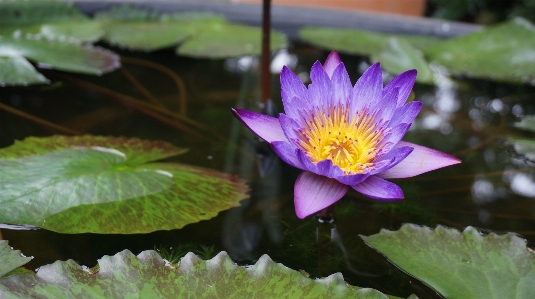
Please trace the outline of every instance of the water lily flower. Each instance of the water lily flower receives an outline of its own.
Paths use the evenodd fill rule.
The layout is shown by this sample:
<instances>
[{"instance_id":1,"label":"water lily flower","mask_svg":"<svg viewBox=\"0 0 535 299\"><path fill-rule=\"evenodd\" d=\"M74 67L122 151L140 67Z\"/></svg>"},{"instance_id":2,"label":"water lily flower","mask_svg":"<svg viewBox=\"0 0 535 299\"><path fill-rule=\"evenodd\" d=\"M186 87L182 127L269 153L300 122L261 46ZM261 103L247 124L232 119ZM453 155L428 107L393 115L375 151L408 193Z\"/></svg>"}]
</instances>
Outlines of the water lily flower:
<instances>
[{"instance_id":1,"label":"water lily flower","mask_svg":"<svg viewBox=\"0 0 535 299\"><path fill-rule=\"evenodd\" d=\"M310 74L312 83L307 88L293 72L286 67L280 72L281 94L285 112L276 118L246 110L233 109L236 116L254 133L269 143L277 155L288 164L303 170L297 179L294 189L294 203L297 216L303 218L330 206L344 196L350 187L369 198L389 202L403 199L404 195L400 187L384 179L412 177L436 169L459 163L459 159L436 150L401 140L423 105L417 101L406 103L416 78L416 70L409 70L399 75L384 87L379 62L368 68L353 87L347 72L336 51L332 51L323 65L318 61L312 66Z\"/></svg>"}]
</instances>

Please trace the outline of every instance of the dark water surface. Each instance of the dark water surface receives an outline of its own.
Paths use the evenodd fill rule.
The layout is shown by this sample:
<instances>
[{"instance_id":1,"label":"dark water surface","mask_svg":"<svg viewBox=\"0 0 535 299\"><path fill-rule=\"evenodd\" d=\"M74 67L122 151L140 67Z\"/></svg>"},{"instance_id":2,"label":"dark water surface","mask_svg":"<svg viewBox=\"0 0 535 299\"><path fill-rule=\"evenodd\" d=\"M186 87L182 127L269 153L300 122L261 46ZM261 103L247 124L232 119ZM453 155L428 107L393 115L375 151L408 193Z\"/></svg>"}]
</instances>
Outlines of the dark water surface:
<instances>
[{"instance_id":1,"label":"dark water surface","mask_svg":"<svg viewBox=\"0 0 535 299\"><path fill-rule=\"evenodd\" d=\"M258 111L259 91L258 61L251 58L224 60L200 60L177 57L171 50L148 54L121 52L126 57L147 60L167 66L180 76L186 88L186 94L179 92L180 87L167 75L129 60L123 63L127 70L157 98L174 111L184 106L179 99L187 101L187 116L213 130L215 135L186 133L111 99L93 88L80 86L80 82L89 82L140 99L145 98L121 70L99 77L86 76L43 70L53 85L0 88L0 102L34 115L84 133L165 140L177 146L189 148L190 152L169 160L197 165L235 174L248 181L251 197L240 207L223 212L211 220L188 225L182 229L137 235L60 234L44 230L22 230L0 229L2 235L13 247L34 258L29 266L34 268L59 260L73 259L81 265L94 266L100 257L128 249L137 254L143 250L158 248L203 251L207 257L225 249L240 265L253 263L263 254L269 254L272 259L296 270L302 269L317 278L341 271L349 284L375 288L386 293L405 297L414 292L421 298L439 298L432 291L390 264L380 255L365 245L358 236L378 233L380 229L396 230L404 223L414 223L433 227L438 224L461 229L469 225L493 232L515 232L526 238L532 247L535 242L535 175L532 165L514 153L505 142L506 136L533 136L510 126L520 116L535 113L535 87L505 84L479 80L460 79L453 82L444 79L439 86L415 85L415 99L424 102L424 108L404 139L452 154L461 159L464 163L408 179L395 180L404 190L406 200L398 203L383 203L370 200L351 190L336 206L334 224L318 223L314 216L300 221L293 211L293 185L299 172L276 158L265 144L260 143L231 114L230 107L240 107ZM0 146L4 147L28 136L45 136L58 133L0 109ZM314 60L323 61L328 53L312 48L297 45L290 52L290 56L278 56L296 64L294 70L305 78ZM354 84L366 66L366 59L342 56ZM276 107L282 112L277 75L273 75L273 97ZM230 141L218 142L215 133Z\"/></svg>"}]
</instances>

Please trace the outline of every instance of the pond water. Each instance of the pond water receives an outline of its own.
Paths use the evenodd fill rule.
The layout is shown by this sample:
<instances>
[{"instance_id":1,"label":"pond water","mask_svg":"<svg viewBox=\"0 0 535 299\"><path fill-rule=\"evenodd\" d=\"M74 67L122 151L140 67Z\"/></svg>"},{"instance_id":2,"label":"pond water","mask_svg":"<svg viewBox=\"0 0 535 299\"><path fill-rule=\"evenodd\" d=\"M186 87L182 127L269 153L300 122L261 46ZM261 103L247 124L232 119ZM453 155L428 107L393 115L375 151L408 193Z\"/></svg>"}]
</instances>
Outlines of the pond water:
<instances>
[{"instance_id":1,"label":"pond water","mask_svg":"<svg viewBox=\"0 0 535 299\"><path fill-rule=\"evenodd\" d=\"M320 277L341 271L348 283L359 286L376 288L384 293L406 297L413 292L421 298L441 298L431 290L396 268L380 255L365 245L358 235L372 235L383 229L397 230L403 223L412 223L434 227L439 224L460 229L470 225L488 232L515 232L528 240L528 246L535 244L535 173L531 164L511 150L504 140L509 136L531 136L510 126L520 116L535 113L535 87L506 84L474 79L443 80L439 87L417 84L414 89L415 98L424 103L424 108L404 139L451 154L461 159L464 163L411 178L396 180L405 193L405 200L397 203L385 203L374 201L351 191L337 204L333 223L319 223L314 216L301 220L295 216L293 202L293 186L299 171L285 164L233 117L229 108L239 107L258 111L260 94L258 62L250 57L226 60L203 60L178 57L171 50L149 53L118 52L126 58L123 63L128 73L119 70L100 77L77 75L48 70L43 73L53 82L50 86L8 87L0 89L0 102L82 133L164 140L177 146L189 148L189 152L168 160L206 167L237 175L247 181L250 188L250 198L243 201L241 207L222 212L215 218L190 225L178 230L129 235L60 234L44 230L0 228L1 234L13 247L34 258L28 266L34 269L57 260L73 259L81 265L94 266L99 258L128 249L135 254L148 249L179 252L194 251L207 259L224 249L239 264L252 264L263 254L293 269L306 271L313 277ZM87 82L139 99L144 99L144 95L129 78L134 77L156 98L171 110L180 112L209 129L213 133L186 132L145 114L134 106L120 104ZM32 136L48 136L57 132L5 111L0 111L0 147L10 146L14 140ZM279 56L295 63L294 70L305 80L314 61L324 61L328 52L295 43L289 51L289 56ZM354 83L368 64L364 58L340 55ZM166 66L178 74L182 83L147 65L143 60ZM278 110L282 112L277 75L273 75L273 100Z\"/></svg>"}]
</instances>

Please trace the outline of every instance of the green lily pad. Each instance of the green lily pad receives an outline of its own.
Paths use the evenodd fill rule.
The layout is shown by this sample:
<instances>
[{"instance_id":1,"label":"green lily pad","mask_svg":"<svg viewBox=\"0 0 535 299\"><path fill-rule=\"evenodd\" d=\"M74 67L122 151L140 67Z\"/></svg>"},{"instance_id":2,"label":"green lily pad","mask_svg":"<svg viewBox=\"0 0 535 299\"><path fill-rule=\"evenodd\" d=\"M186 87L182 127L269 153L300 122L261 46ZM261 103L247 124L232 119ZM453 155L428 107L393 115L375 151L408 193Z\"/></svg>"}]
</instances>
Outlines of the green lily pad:
<instances>
[{"instance_id":1,"label":"green lily pad","mask_svg":"<svg viewBox=\"0 0 535 299\"><path fill-rule=\"evenodd\" d=\"M96 42L104 35L104 31L102 27L101 23L91 20L78 20L80 21L59 22L42 24L39 29L39 31L43 36L49 40L56 40L62 42L73 42L77 43L82 42Z\"/></svg>"},{"instance_id":2,"label":"green lily pad","mask_svg":"<svg viewBox=\"0 0 535 299\"><path fill-rule=\"evenodd\" d=\"M304 41L328 50L336 50L340 52L357 55L366 56L373 55L383 50L385 42L392 37L405 40L414 47L420 50L439 43L443 40L437 37L429 36L401 35L394 35L354 29L337 28L321 27L305 26L299 30L299 35Z\"/></svg>"},{"instance_id":3,"label":"green lily pad","mask_svg":"<svg viewBox=\"0 0 535 299\"><path fill-rule=\"evenodd\" d=\"M83 13L79 11L73 3L62 1L54 1L41 0L37 1L0 1L0 25L22 25L37 24L49 22L76 20L83 20L88 18Z\"/></svg>"},{"instance_id":4,"label":"green lily pad","mask_svg":"<svg viewBox=\"0 0 535 299\"><path fill-rule=\"evenodd\" d=\"M409 69L418 69L417 81L420 83L434 84L433 72L419 49L427 47L441 41L437 38L424 36L396 36L359 30L335 28L311 27L304 27L299 32L301 38L314 45L330 50L335 50L350 54L366 56L371 56L372 61L380 61L385 70L393 74L398 74Z\"/></svg>"},{"instance_id":5,"label":"green lily pad","mask_svg":"<svg viewBox=\"0 0 535 299\"><path fill-rule=\"evenodd\" d=\"M384 255L401 269L425 283L447 298L453 299L458 298L466 299L477 298L535 298L535 254L526 247L526 241L511 233L503 235L490 234L485 236L472 227L468 227L462 232L440 226L433 230L411 224L406 224L401 227L399 231L391 231L383 230L378 234L370 236L361 236L367 244L374 248Z\"/></svg>"},{"instance_id":6,"label":"green lily pad","mask_svg":"<svg viewBox=\"0 0 535 299\"><path fill-rule=\"evenodd\" d=\"M107 50L98 47L86 46L65 42L48 41L42 38L36 39L24 37L16 38L10 38L4 37L0 42L0 57L18 57L23 56L29 59L37 62L40 67L47 68L53 68L59 70L99 75L114 70L120 66L119 60L119 56Z\"/></svg>"},{"instance_id":7,"label":"green lily pad","mask_svg":"<svg viewBox=\"0 0 535 299\"><path fill-rule=\"evenodd\" d=\"M507 139L507 143L511 144L513 147L516 153L520 154L526 157L528 160L535 161L535 139L531 138L523 138L511 137Z\"/></svg>"},{"instance_id":8,"label":"green lily pad","mask_svg":"<svg viewBox=\"0 0 535 299\"><path fill-rule=\"evenodd\" d=\"M533 82L535 78L535 71L533 67L535 63L535 26L525 19L516 18L510 21L464 36L450 39L434 46L424 49L424 53L430 60L435 61L449 69L452 73L503 81L522 83Z\"/></svg>"},{"instance_id":9,"label":"green lily pad","mask_svg":"<svg viewBox=\"0 0 535 299\"><path fill-rule=\"evenodd\" d=\"M232 24L219 19L214 19L209 22L202 22L196 21L195 24L203 27L193 28L196 32L191 38L185 40L176 50L177 54L187 56L199 58L222 58L235 57L247 55L260 55L261 51L261 32L260 28L236 24ZM285 47L286 43L285 37L281 34L271 30L270 41L270 49L275 50Z\"/></svg>"},{"instance_id":10,"label":"green lily pad","mask_svg":"<svg viewBox=\"0 0 535 299\"><path fill-rule=\"evenodd\" d=\"M533 132L535 132L535 115L529 115L523 117L520 122L514 123L514 126L521 129L527 130Z\"/></svg>"},{"instance_id":11,"label":"green lily pad","mask_svg":"<svg viewBox=\"0 0 535 299\"><path fill-rule=\"evenodd\" d=\"M369 56L382 50L384 42L388 36L384 34L358 30L338 28L315 27L305 26L299 30L299 35L304 41L328 50L337 50L337 51L349 54L365 56Z\"/></svg>"},{"instance_id":12,"label":"green lily pad","mask_svg":"<svg viewBox=\"0 0 535 299\"><path fill-rule=\"evenodd\" d=\"M8 244L7 240L0 240L0 277L4 276L15 269L24 265L30 261L33 257L28 257L22 256L20 250L13 250Z\"/></svg>"},{"instance_id":13,"label":"green lily pad","mask_svg":"<svg viewBox=\"0 0 535 299\"><path fill-rule=\"evenodd\" d=\"M9 85L18 85L41 84L49 82L43 75L36 71L32 64L27 61L24 57L18 56L13 56L9 57L0 57L0 86Z\"/></svg>"},{"instance_id":14,"label":"green lily pad","mask_svg":"<svg viewBox=\"0 0 535 299\"><path fill-rule=\"evenodd\" d=\"M205 261L190 253L183 257L178 265L166 263L156 252L151 250L142 252L136 257L127 249L113 256L105 256L98 261L98 270L85 270L72 260L60 261L41 267L36 274L13 275L0 280L0 292L10 298L26 298L30 297L49 298L78 298L82 297L101 298L308 298L334 298L387 299L388 297L377 290L351 287L346 284L341 274L337 273L321 279L313 280L296 271L274 262L266 255L262 256L254 266L244 268L236 265L224 251L210 260Z\"/></svg>"},{"instance_id":15,"label":"green lily pad","mask_svg":"<svg viewBox=\"0 0 535 299\"><path fill-rule=\"evenodd\" d=\"M147 51L153 51L174 46L181 42L190 35L190 29L175 22L147 21L131 21L129 22L110 22L105 25L106 31L104 39L113 45L125 48Z\"/></svg>"},{"instance_id":16,"label":"green lily pad","mask_svg":"<svg viewBox=\"0 0 535 299\"><path fill-rule=\"evenodd\" d=\"M141 233L165 229L177 229L187 224L211 218L221 211L237 205L245 197L246 187L244 182L232 176L207 169L174 163L146 163L182 153L182 150L164 142L154 142L135 139L97 137L89 136L75 137L30 138L0 151L0 178L3 188L0 198L0 222L31 225L65 233L93 232L98 233Z\"/></svg>"},{"instance_id":17,"label":"green lily pad","mask_svg":"<svg viewBox=\"0 0 535 299\"><path fill-rule=\"evenodd\" d=\"M155 12L138 8L130 5L114 6L108 11L103 11L94 17L103 23L106 31L105 40L114 45L139 50L152 51L180 44L177 48L176 54L199 58L224 58L248 55L259 55L261 51L261 28L230 23L219 16L205 13L184 13L171 15L163 14L158 16ZM282 34L272 31L271 36L271 49L278 49L286 46L286 40Z\"/></svg>"},{"instance_id":18,"label":"green lily pad","mask_svg":"<svg viewBox=\"0 0 535 299\"><path fill-rule=\"evenodd\" d=\"M375 61L381 62L381 66L389 73L398 74L410 69L415 69L419 72L416 80L420 83L434 84L434 77L432 69L430 67L420 51L412 46L409 42L403 39L391 37L387 39L385 44L382 50L372 55L372 60Z\"/></svg>"}]
</instances>

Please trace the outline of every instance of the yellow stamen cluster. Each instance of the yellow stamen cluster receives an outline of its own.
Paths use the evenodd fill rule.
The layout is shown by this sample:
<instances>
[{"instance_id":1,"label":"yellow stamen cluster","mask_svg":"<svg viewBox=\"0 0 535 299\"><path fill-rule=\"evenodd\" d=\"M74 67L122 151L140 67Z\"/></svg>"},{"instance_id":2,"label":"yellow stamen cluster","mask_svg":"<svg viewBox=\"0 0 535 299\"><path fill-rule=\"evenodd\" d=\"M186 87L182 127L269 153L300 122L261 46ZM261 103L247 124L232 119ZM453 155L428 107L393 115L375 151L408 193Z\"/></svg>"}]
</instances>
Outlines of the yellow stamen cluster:
<instances>
[{"instance_id":1,"label":"yellow stamen cluster","mask_svg":"<svg viewBox=\"0 0 535 299\"><path fill-rule=\"evenodd\" d=\"M351 119L348 109L342 106L329 107L327 114L322 110L318 109L314 113L310 113L306 121L306 126L299 131L301 138L300 144L302 148L308 155L312 162L316 163L326 159L332 160L333 164L338 166L347 174L357 174L367 172L380 148L380 143L385 138L382 131L375 122L375 115L370 115L365 111L361 111Z\"/></svg>"}]
</instances>

